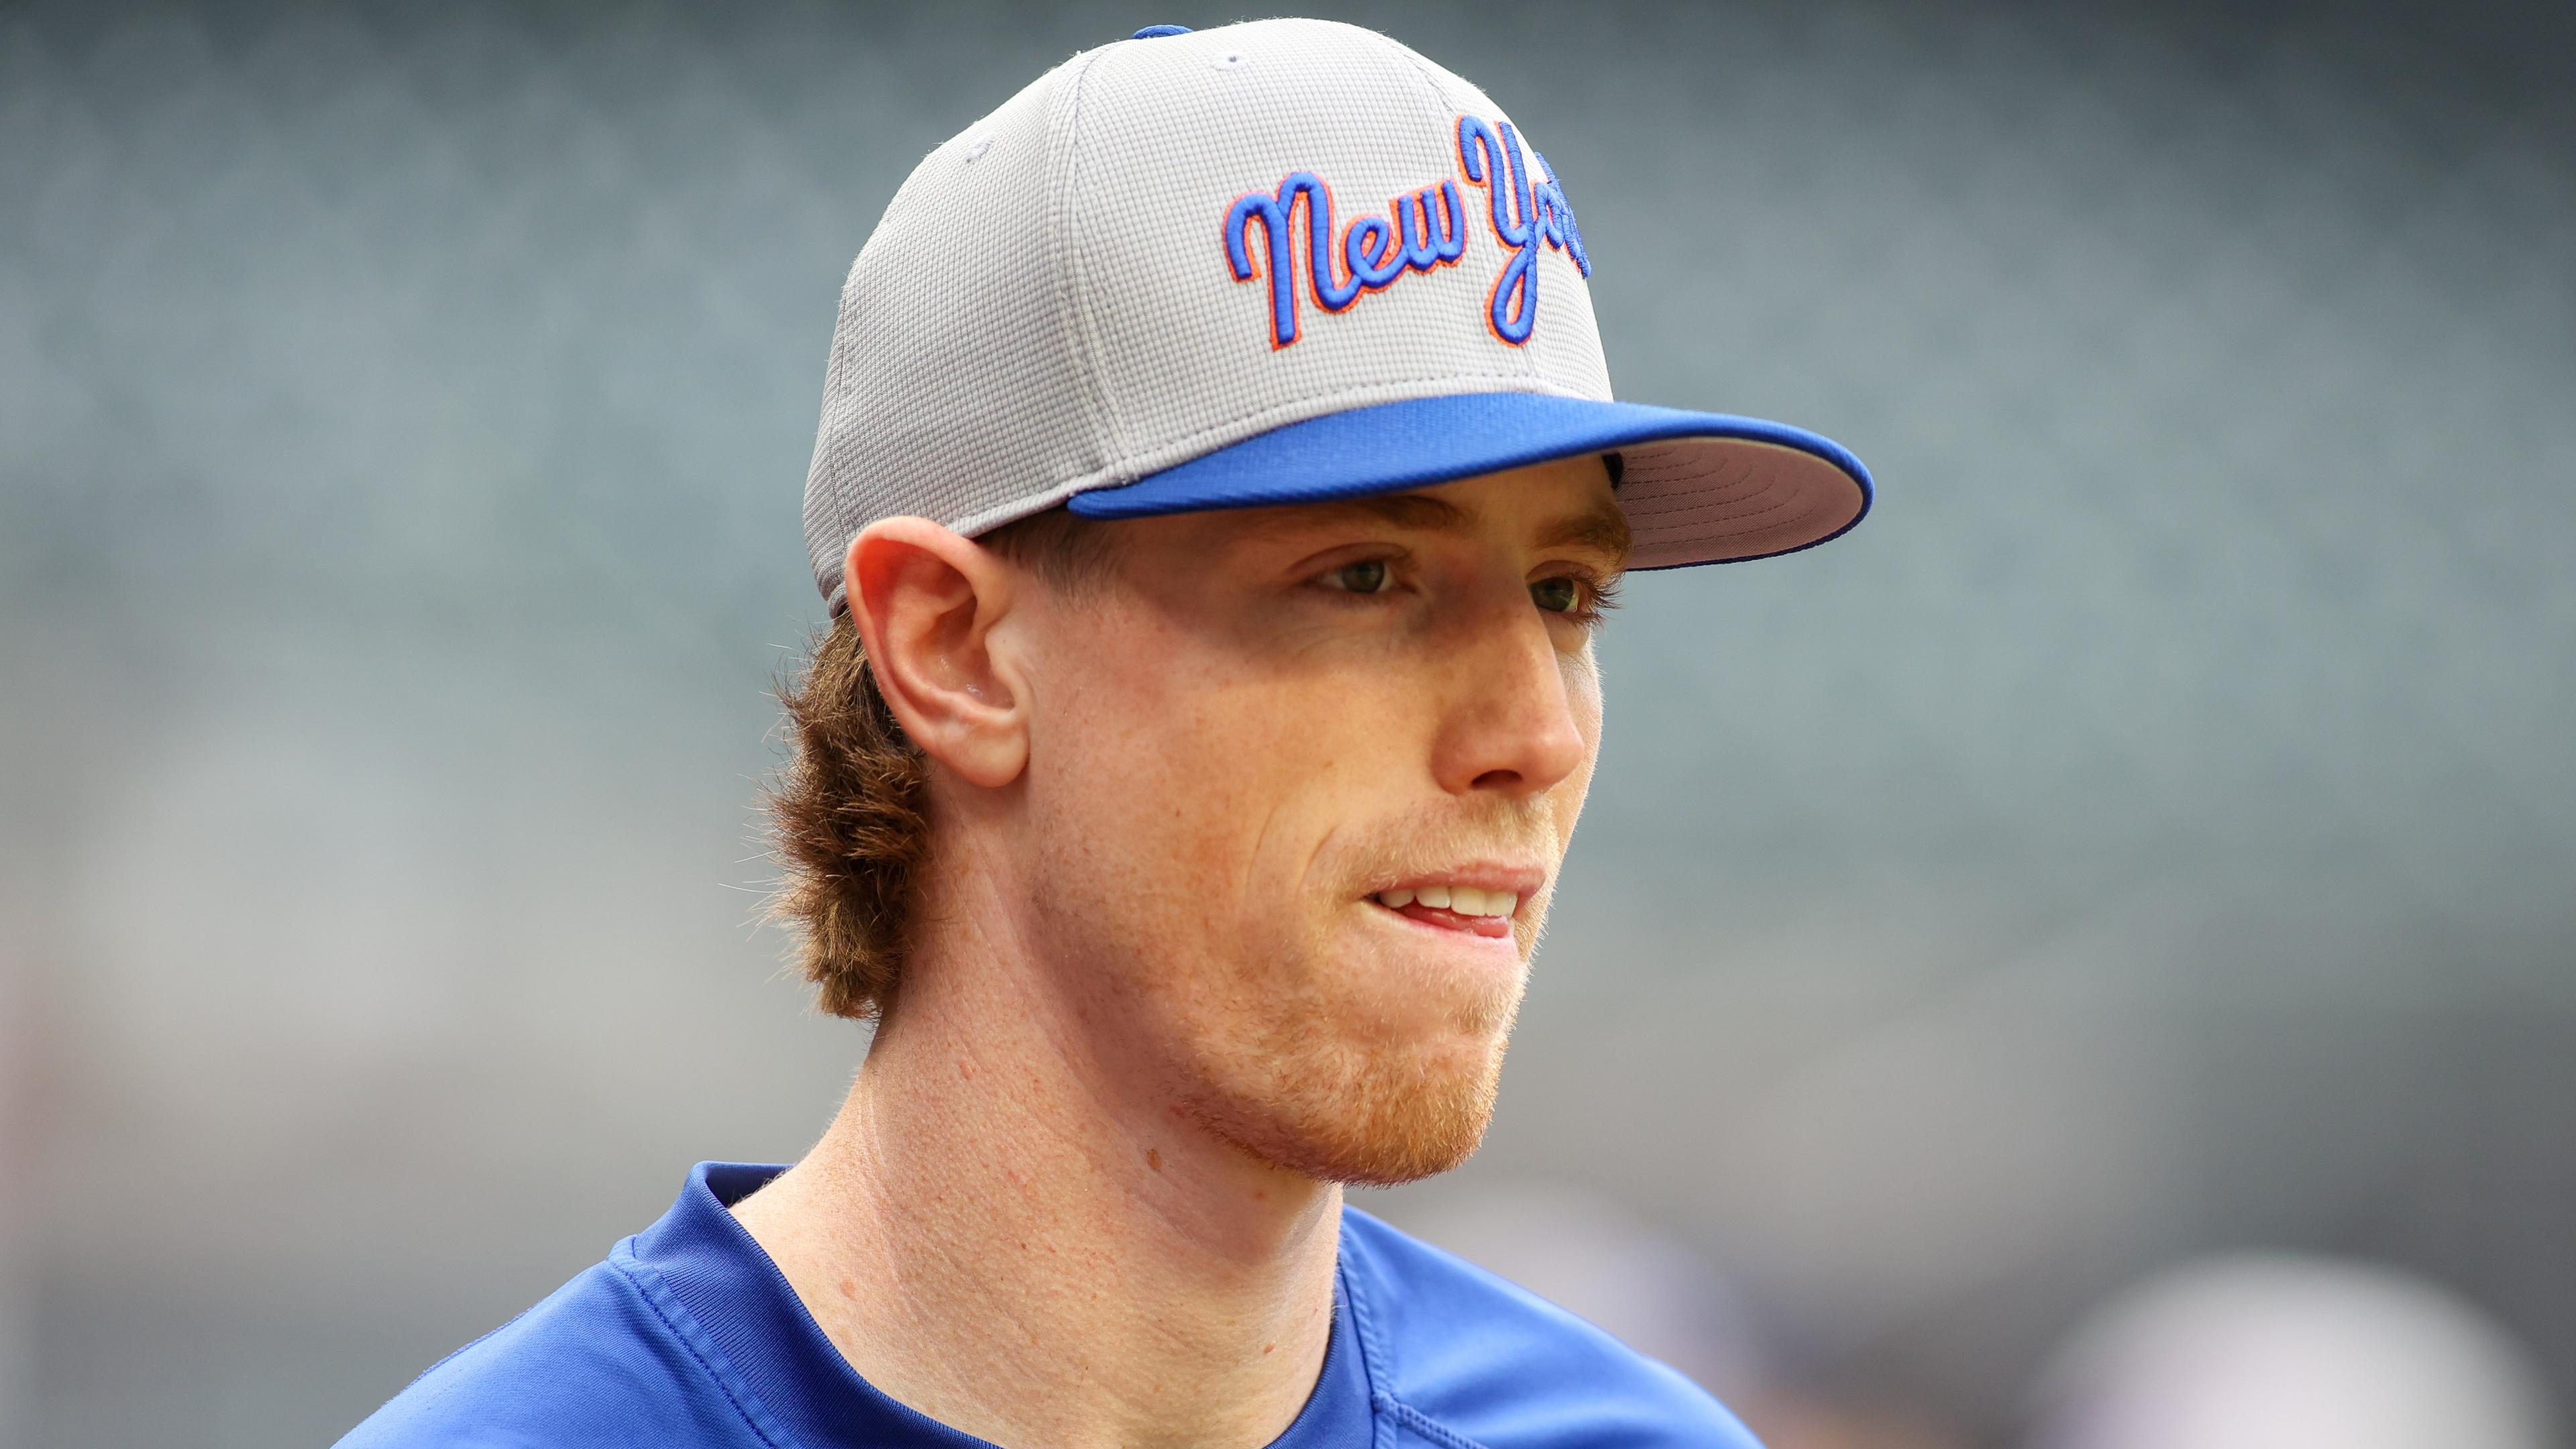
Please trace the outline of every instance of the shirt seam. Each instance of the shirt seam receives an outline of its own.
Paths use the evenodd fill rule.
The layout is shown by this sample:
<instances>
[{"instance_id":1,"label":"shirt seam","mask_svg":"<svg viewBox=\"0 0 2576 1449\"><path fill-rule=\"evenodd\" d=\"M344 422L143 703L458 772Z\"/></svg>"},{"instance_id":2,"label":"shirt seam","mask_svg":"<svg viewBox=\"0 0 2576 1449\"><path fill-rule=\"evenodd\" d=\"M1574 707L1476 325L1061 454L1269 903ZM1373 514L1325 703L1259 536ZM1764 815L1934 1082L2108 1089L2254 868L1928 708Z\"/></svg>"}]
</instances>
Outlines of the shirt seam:
<instances>
[{"instance_id":1,"label":"shirt seam","mask_svg":"<svg viewBox=\"0 0 2576 1449\"><path fill-rule=\"evenodd\" d=\"M675 1303L667 1308L662 1300L671 1293L659 1276L639 1264L633 1269L610 1258L609 1266L623 1276L723 1395L748 1429L769 1449L800 1449L794 1438L773 1433L761 1422L769 1415L754 1410L717 1369L709 1355L714 1345L705 1351L673 1317L675 1309L683 1317L690 1316Z\"/></svg>"},{"instance_id":2,"label":"shirt seam","mask_svg":"<svg viewBox=\"0 0 2576 1449\"><path fill-rule=\"evenodd\" d=\"M1371 1449L1394 1449L1395 1420L1388 1412L1396 1403L1391 1391L1393 1377L1374 1333L1372 1309L1359 1281L1361 1275L1353 1261L1352 1241L1346 1224L1342 1231L1344 1249L1337 1266L1344 1299L1350 1312L1352 1337L1366 1385L1372 1424Z\"/></svg>"},{"instance_id":3,"label":"shirt seam","mask_svg":"<svg viewBox=\"0 0 2576 1449\"><path fill-rule=\"evenodd\" d=\"M1393 1418L1422 1437L1429 1439L1447 1449L1488 1449L1482 1443L1450 1429L1407 1403L1389 1397L1387 1404Z\"/></svg>"}]
</instances>

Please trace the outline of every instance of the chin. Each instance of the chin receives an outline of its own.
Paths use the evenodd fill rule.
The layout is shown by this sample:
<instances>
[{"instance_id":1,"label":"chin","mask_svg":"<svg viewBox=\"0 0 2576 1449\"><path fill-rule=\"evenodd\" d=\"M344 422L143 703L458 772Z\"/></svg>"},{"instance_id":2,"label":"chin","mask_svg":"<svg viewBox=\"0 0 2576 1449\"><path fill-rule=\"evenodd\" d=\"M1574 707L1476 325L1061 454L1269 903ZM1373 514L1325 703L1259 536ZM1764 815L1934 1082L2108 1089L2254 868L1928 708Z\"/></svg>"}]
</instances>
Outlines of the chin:
<instances>
[{"instance_id":1,"label":"chin","mask_svg":"<svg viewBox=\"0 0 2576 1449\"><path fill-rule=\"evenodd\" d=\"M1448 1171L1465 1162L1479 1146L1492 1117L1504 1055L1526 984L1526 958L1507 950L1502 961L1394 945L1372 924L1363 935L1318 932L1302 940L1179 952L1143 975L1129 1007L1143 1006L1174 1103L1204 1130L1264 1163L1320 1181L1375 1186L1402 1184Z\"/></svg>"},{"instance_id":2,"label":"chin","mask_svg":"<svg viewBox=\"0 0 2576 1449\"><path fill-rule=\"evenodd\" d=\"M1273 1057L1257 1082L1236 1080L1203 1099L1198 1115L1208 1129L1261 1161L1320 1180L1353 1185L1396 1186L1460 1166L1478 1147L1492 1116L1509 1023L1490 1033L1395 1045L1355 1043L1308 1029L1307 1040L1292 1052Z\"/></svg>"}]
</instances>

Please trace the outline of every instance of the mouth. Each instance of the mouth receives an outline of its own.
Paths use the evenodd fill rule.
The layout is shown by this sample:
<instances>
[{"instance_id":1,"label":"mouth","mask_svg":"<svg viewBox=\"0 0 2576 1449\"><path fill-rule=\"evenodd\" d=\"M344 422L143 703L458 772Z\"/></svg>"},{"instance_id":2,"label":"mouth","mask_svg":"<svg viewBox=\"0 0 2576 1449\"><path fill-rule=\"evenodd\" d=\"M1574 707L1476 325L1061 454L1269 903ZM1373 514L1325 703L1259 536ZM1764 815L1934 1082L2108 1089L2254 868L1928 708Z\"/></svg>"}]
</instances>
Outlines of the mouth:
<instances>
[{"instance_id":1,"label":"mouth","mask_svg":"<svg viewBox=\"0 0 2576 1449\"><path fill-rule=\"evenodd\" d=\"M1428 927L1489 939L1509 939L1521 904L1537 891L1536 879L1494 879L1472 882L1436 877L1378 891L1367 898L1379 907Z\"/></svg>"}]
</instances>

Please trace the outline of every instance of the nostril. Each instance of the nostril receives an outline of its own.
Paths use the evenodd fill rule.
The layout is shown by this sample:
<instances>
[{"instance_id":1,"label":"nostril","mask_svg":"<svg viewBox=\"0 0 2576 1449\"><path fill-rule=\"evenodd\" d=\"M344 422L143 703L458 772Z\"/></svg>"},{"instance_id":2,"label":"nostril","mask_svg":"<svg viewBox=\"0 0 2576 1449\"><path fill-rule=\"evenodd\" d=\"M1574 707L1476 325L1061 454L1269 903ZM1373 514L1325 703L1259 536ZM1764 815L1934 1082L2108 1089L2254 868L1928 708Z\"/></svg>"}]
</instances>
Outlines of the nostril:
<instances>
[{"instance_id":1,"label":"nostril","mask_svg":"<svg viewBox=\"0 0 2576 1449\"><path fill-rule=\"evenodd\" d=\"M1522 784L1522 777L1518 771L1504 769L1486 771L1471 782L1471 788L1486 789L1512 789Z\"/></svg>"}]
</instances>

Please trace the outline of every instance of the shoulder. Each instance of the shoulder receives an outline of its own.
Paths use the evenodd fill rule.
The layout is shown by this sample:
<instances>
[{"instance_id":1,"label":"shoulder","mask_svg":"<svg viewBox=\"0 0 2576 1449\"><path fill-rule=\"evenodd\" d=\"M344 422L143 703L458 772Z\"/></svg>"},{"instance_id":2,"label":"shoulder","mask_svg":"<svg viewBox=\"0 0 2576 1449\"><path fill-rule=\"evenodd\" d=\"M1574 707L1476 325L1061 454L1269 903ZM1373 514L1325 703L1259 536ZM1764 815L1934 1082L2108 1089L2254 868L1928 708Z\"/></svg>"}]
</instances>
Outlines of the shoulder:
<instances>
[{"instance_id":1,"label":"shoulder","mask_svg":"<svg viewBox=\"0 0 2576 1449\"><path fill-rule=\"evenodd\" d=\"M748 1449L774 1442L752 1423L760 1411L724 1381L718 1357L692 1341L705 1336L621 1249L515 1319L439 1362L340 1441L339 1449L586 1449L678 1443Z\"/></svg>"},{"instance_id":2,"label":"shoulder","mask_svg":"<svg viewBox=\"0 0 2576 1449\"><path fill-rule=\"evenodd\" d=\"M1422 1440L1443 1449L1759 1449L1758 1442L1729 1411L1680 1373L1629 1348L1597 1327L1483 1269L1398 1231L1357 1209L1344 1208L1345 1286L1381 1407Z\"/></svg>"}]
</instances>

